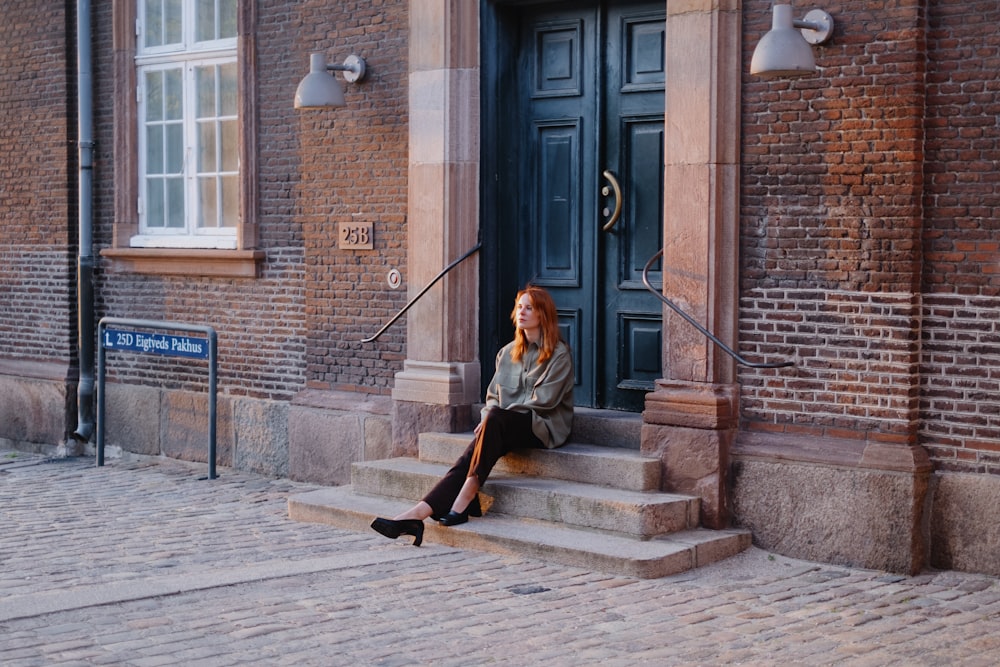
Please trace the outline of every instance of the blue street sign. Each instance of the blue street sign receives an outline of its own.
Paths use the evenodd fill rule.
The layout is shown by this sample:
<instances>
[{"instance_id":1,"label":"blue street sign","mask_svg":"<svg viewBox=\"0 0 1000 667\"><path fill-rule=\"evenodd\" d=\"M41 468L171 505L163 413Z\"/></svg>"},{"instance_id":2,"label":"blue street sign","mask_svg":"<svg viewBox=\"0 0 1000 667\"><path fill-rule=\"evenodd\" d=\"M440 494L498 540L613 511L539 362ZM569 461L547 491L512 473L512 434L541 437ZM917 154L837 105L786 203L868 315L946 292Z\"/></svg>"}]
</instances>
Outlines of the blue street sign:
<instances>
[{"instance_id":1,"label":"blue street sign","mask_svg":"<svg viewBox=\"0 0 1000 667\"><path fill-rule=\"evenodd\" d=\"M209 347L207 339L180 335L142 332L113 329L105 329L101 343L104 349L121 350L203 359L209 359Z\"/></svg>"}]
</instances>

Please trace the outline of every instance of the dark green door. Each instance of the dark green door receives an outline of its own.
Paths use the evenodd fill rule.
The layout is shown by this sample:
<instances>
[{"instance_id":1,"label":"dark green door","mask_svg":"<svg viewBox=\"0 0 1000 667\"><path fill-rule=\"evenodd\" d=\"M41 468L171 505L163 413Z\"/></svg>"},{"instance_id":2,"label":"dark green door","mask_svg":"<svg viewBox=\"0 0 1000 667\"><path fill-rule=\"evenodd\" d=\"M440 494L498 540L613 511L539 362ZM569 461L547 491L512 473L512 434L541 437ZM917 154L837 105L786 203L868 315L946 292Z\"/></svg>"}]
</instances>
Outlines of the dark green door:
<instances>
[{"instance_id":1,"label":"dark green door","mask_svg":"<svg viewBox=\"0 0 1000 667\"><path fill-rule=\"evenodd\" d=\"M508 178L497 197L516 199L516 242L517 283L533 282L551 290L558 305L563 332L575 353L577 377L576 401L579 406L641 411L644 397L661 373L661 303L643 288L642 266L662 245L665 1L653 2L585 2L517 8L517 45L509 57L516 63L509 110L518 120L502 122L497 150L508 156L518 178ZM651 275L655 285L660 283L659 264Z\"/></svg>"}]
</instances>

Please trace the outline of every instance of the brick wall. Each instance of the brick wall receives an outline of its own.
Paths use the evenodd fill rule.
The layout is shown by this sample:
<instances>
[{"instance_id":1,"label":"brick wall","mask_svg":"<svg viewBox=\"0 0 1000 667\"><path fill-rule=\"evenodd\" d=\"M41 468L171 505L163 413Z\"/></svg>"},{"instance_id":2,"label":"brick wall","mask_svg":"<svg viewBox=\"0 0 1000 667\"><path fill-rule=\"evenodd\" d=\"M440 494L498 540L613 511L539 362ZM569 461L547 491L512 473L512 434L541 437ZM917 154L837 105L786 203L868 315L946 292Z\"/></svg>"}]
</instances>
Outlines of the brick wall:
<instances>
[{"instance_id":1,"label":"brick wall","mask_svg":"<svg viewBox=\"0 0 1000 667\"><path fill-rule=\"evenodd\" d=\"M932 3L843 2L825 7L838 21L832 44L814 49L822 73L817 78L773 83L745 78L741 239L741 349L748 357L791 357L800 362L795 370L772 371L741 370L743 416L749 429L833 434L856 438L919 441L927 447L939 469L1000 473L1000 418L1000 359L996 321L1000 301L999 144L1000 89L995 74L1000 64L1000 38L994 28L1000 15L997 3L945 1ZM744 3L746 63L769 20L768 2Z\"/></svg>"},{"instance_id":2,"label":"brick wall","mask_svg":"<svg viewBox=\"0 0 1000 667\"><path fill-rule=\"evenodd\" d=\"M29 0L4 2L4 18L0 23L0 143L4 147L0 159L0 302L0 359L68 362L75 357L76 327L71 309L75 307L76 175L73 166L76 162L75 47L66 41L65 31L75 32L71 3L39 3Z\"/></svg>"},{"instance_id":3,"label":"brick wall","mask_svg":"<svg viewBox=\"0 0 1000 667\"><path fill-rule=\"evenodd\" d=\"M748 358L796 358L796 370L740 370L742 411L747 429L836 434L847 437L921 441L942 469L1000 473L1000 359L996 315L1000 306L1000 124L998 7L996 2L843 0L825 7L838 21L832 43L814 50L823 72L811 79L767 82L744 77L742 114L740 346ZM103 259L98 269L98 315L208 322L220 331L220 392L283 400L308 387L387 394L406 354L403 321L376 344L360 344L406 302L406 290L389 290L384 278L392 267L406 273L407 129L407 1L336 2L260 0L257 7L259 246L267 255L256 280L149 276L117 271ZM72 4L6 2L0 37L0 135L5 151L0 166L0 357L70 362L75 358L75 58ZM94 2L96 243L99 248L111 246L115 193L112 155L111 0ZM352 52L368 58L369 77L362 85L346 85L347 107L319 112L293 111L291 97L314 49L339 62ZM183 389L204 389L204 370L197 362L120 354L111 375L120 381ZM746 0L744 7L744 65L770 22L770 0ZM348 251L337 248L337 223L358 220L375 223L375 250Z\"/></svg>"},{"instance_id":4,"label":"brick wall","mask_svg":"<svg viewBox=\"0 0 1000 667\"><path fill-rule=\"evenodd\" d=\"M927 164L925 193L923 349L921 391L921 437L940 469L1000 474L1000 290L1000 145L1000 86L996 75L1000 68L1000 34L996 30L1000 9L996 2L936 2L928 7Z\"/></svg>"},{"instance_id":5,"label":"brick wall","mask_svg":"<svg viewBox=\"0 0 1000 667\"><path fill-rule=\"evenodd\" d=\"M405 322L401 322L373 345L358 342L373 334L405 304L406 289L390 290L386 280L389 270L397 268L405 275L408 144L408 3L403 0L380 2L345 2L334 12L328 2L300 3L301 20L295 24L294 71L305 72L309 51L324 51L329 61L342 62L351 52L366 57L369 71L362 85L345 85L347 106L336 110L300 113L292 121L302 159L297 220L304 238L307 272L305 289L308 315L306 373L309 388L341 389L388 394L405 355ZM369 251L339 250L336 232L340 222L373 222L375 250ZM293 90L282 90L280 104L290 109Z\"/></svg>"},{"instance_id":6,"label":"brick wall","mask_svg":"<svg viewBox=\"0 0 1000 667\"><path fill-rule=\"evenodd\" d=\"M868 438L892 442L906 441L916 418L916 398L912 385L919 355L919 337L914 327L920 308L906 295L878 293L772 289L745 291L741 303L740 337L742 350L752 359L792 358L798 363L794 369L743 372L741 379L743 394L743 417L751 429L774 432L813 433L831 437Z\"/></svg>"},{"instance_id":7,"label":"brick wall","mask_svg":"<svg viewBox=\"0 0 1000 667\"><path fill-rule=\"evenodd\" d=\"M935 294L925 295L921 394L922 440L940 469L967 472L986 472L1000 475L1000 325L998 315L1000 304L995 298Z\"/></svg>"},{"instance_id":8,"label":"brick wall","mask_svg":"<svg viewBox=\"0 0 1000 667\"><path fill-rule=\"evenodd\" d=\"M744 416L750 428L795 429L860 438L905 439L914 428L915 328L920 321L911 296L919 281L923 87L923 18L917 2L902 2L887 10L882 2L847 1L824 7L836 20L833 42L814 50L821 75L797 80L765 81L745 76L741 210L741 344L749 357L790 357L799 362L795 370L769 371L740 370ZM749 2L744 4L745 63L770 22L770 2Z\"/></svg>"},{"instance_id":9,"label":"brick wall","mask_svg":"<svg viewBox=\"0 0 1000 667\"><path fill-rule=\"evenodd\" d=\"M99 273L99 315L198 322L214 326L219 334L219 390L225 393L286 401L306 387L345 388L365 393L387 394L395 372L402 369L404 326L395 328L379 343L364 346L357 341L373 332L405 303L405 290L390 291L384 279L391 267L405 272L407 15L405 1L328 3L261 0L257 6L258 164L258 247L267 254L257 279L147 276L118 271L105 260ZM368 59L369 75L361 85L345 85L347 106L333 110L298 112L291 107L296 85L308 70L309 52L324 51L329 62L340 62L352 52ZM181 389L204 389L204 364L140 355L119 354L108 374L119 381ZM99 217L98 241L104 248L112 244L113 186L111 80L99 74ZM370 220L375 223L375 250L355 252L338 250L335 231L339 221ZM101 0L96 11L109 19L97 21L101 73L110 73L110 0Z\"/></svg>"},{"instance_id":10,"label":"brick wall","mask_svg":"<svg viewBox=\"0 0 1000 667\"><path fill-rule=\"evenodd\" d=\"M927 181L924 200L926 227L924 231L925 255L925 291L990 296L1000 296L1000 189L1000 170L997 165L1000 157L1000 87L996 78L1000 67L1000 39L995 22L1000 19L1000 6L993 1L932 3L929 9L929 57L927 95Z\"/></svg>"}]
</instances>

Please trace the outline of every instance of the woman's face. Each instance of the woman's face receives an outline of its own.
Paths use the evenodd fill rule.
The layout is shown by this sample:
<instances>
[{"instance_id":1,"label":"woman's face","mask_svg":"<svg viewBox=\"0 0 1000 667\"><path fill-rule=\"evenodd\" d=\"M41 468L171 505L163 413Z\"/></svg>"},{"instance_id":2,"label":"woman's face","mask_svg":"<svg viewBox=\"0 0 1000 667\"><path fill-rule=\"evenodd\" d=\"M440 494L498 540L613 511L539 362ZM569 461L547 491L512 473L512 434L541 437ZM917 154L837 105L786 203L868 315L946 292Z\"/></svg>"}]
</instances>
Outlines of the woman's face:
<instances>
[{"instance_id":1,"label":"woman's face","mask_svg":"<svg viewBox=\"0 0 1000 667\"><path fill-rule=\"evenodd\" d=\"M540 327L540 319L534 308L531 298L526 293L519 298L516 307L516 322L517 328L527 332L537 332Z\"/></svg>"}]
</instances>

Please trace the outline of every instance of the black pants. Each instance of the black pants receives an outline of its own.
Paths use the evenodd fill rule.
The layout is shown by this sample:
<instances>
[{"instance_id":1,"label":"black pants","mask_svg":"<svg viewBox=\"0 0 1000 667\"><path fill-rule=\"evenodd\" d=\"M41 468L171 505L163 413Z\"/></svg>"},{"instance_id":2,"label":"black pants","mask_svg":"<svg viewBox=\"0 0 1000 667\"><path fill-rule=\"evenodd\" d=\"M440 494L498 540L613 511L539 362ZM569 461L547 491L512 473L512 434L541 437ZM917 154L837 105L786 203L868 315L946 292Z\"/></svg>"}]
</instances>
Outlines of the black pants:
<instances>
[{"instance_id":1,"label":"black pants","mask_svg":"<svg viewBox=\"0 0 1000 667\"><path fill-rule=\"evenodd\" d=\"M482 487L499 459L512 450L530 448L544 448L543 444L532 432L532 417L530 413L518 412L495 407L490 409L483 421L479 434L447 473L423 499L432 509L432 518L439 518L448 513L467 478L475 475Z\"/></svg>"}]
</instances>

